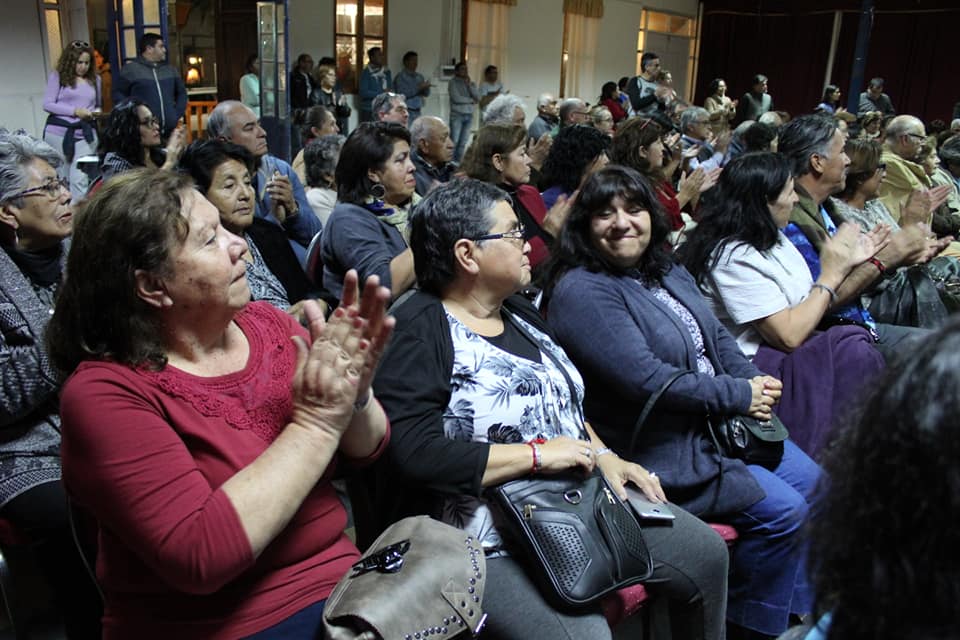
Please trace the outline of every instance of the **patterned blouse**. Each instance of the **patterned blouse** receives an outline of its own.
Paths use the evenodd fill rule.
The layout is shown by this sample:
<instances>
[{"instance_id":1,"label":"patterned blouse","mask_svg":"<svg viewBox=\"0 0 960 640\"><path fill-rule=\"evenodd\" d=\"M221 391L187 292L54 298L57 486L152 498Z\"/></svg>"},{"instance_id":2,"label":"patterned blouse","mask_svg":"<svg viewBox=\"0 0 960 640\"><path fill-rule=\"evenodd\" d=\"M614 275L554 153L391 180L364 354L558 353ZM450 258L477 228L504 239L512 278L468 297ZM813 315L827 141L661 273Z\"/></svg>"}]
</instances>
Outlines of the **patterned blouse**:
<instances>
[{"instance_id":1,"label":"patterned blouse","mask_svg":"<svg viewBox=\"0 0 960 640\"><path fill-rule=\"evenodd\" d=\"M472 331L448 312L447 316L454 349L454 364L451 377L451 397L443 417L445 436L456 440L502 444L524 443L539 438L549 439L564 436L579 439L587 439L582 411L583 379L561 348L545 334L516 316L515 320L538 341L541 354L547 352L562 364L574 385L575 397L571 398L571 391L565 377L552 359L544 355L538 363L500 349ZM466 495L442 497L439 519L470 533L479 539L488 553L501 551L502 543L484 499Z\"/></svg>"},{"instance_id":2,"label":"patterned blouse","mask_svg":"<svg viewBox=\"0 0 960 640\"><path fill-rule=\"evenodd\" d=\"M697 353L697 368L700 373L711 375L715 375L715 369L706 354L702 332L696 320L684 304L677 299L665 289L657 285L644 285L641 281L641 286L645 286L650 292L655 297L677 315L686 328L690 335Z\"/></svg>"},{"instance_id":3,"label":"patterned blouse","mask_svg":"<svg viewBox=\"0 0 960 640\"><path fill-rule=\"evenodd\" d=\"M251 300L267 302L273 306L285 311L291 306L285 289L283 285L268 267L252 238L246 233L244 237L253 261L246 262L246 275L251 294Z\"/></svg>"}]
</instances>

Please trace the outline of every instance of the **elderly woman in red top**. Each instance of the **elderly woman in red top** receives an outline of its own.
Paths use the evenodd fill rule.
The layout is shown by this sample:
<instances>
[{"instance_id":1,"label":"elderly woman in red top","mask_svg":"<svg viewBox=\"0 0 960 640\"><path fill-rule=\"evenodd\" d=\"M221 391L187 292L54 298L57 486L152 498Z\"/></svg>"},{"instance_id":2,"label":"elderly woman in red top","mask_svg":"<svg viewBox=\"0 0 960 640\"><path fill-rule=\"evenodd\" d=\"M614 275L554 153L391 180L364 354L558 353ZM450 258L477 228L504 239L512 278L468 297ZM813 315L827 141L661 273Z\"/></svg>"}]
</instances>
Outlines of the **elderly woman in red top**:
<instances>
[{"instance_id":1,"label":"elderly woman in red top","mask_svg":"<svg viewBox=\"0 0 960 640\"><path fill-rule=\"evenodd\" d=\"M360 555L343 531L347 518L329 480L340 463L362 463L376 458L389 438L386 417L369 390L372 373L394 321L383 314L389 292L370 277L359 300L356 273L347 274L343 302L327 324L312 301L305 305L308 331L268 304L251 301L245 275L244 240L223 228L216 208L192 188L189 178L154 170L134 170L107 182L77 218L68 270L49 328L50 355L59 368L72 374L62 390L63 476L69 494L96 520L99 546L97 573L105 595L104 638L262 638L317 637L324 603L334 585Z\"/></svg>"}]
</instances>

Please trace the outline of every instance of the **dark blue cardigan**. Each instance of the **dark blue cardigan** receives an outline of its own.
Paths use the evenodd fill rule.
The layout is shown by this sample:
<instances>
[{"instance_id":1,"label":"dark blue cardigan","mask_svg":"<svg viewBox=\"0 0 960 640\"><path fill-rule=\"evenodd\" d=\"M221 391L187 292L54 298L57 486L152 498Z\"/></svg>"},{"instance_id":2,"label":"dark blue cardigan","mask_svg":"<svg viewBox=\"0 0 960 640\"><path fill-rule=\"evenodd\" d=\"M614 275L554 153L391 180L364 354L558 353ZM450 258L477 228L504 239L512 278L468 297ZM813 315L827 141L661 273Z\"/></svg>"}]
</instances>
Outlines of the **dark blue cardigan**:
<instances>
[{"instance_id":1,"label":"dark blue cardigan","mask_svg":"<svg viewBox=\"0 0 960 640\"><path fill-rule=\"evenodd\" d=\"M745 414L752 400L748 379L762 374L740 351L735 341L711 312L689 273L682 267L674 265L662 280L663 287L687 307L701 328L707 354L717 373L713 376L697 373L695 348L688 331L677 315L632 278L574 268L559 280L549 305L548 323L586 381L585 415L608 446L626 456L632 429L646 400L677 370L693 371L677 380L660 400L642 432L632 459L658 475L669 499L700 516L737 512L764 498L764 492L741 461L718 456L705 427L706 415Z\"/></svg>"}]
</instances>

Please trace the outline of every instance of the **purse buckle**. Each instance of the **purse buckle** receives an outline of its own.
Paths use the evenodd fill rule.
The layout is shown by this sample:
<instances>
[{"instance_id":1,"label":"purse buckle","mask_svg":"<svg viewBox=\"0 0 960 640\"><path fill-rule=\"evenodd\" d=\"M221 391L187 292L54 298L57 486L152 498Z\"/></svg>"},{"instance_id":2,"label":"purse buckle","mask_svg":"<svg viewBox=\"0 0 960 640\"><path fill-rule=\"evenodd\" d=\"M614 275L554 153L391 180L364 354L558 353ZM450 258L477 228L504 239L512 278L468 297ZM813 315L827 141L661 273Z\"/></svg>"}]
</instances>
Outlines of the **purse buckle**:
<instances>
[{"instance_id":1,"label":"purse buckle","mask_svg":"<svg viewBox=\"0 0 960 640\"><path fill-rule=\"evenodd\" d=\"M404 560L404 555L410 548L410 540L406 539L387 546L374 552L352 565L353 572L350 577L356 577L375 570L381 573L396 573L401 570Z\"/></svg>"}]
</instances>

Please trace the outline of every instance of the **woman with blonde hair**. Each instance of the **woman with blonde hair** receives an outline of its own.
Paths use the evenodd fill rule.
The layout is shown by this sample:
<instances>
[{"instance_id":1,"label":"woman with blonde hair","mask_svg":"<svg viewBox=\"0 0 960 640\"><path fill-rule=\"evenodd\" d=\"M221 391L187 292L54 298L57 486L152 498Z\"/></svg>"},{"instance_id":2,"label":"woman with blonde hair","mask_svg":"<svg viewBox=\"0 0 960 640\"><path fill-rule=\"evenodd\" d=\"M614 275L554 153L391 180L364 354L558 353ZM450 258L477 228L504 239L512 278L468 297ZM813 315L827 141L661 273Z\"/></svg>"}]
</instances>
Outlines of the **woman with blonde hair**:
<instances>
[{"instance_id":1,"label":"woman with blonde hair","mask_svg":"<svg viewBox=\"0 0 960 640\"><path fill-rule=\"evenodd\" d=\"M43 139L55 149L63 154L67 162L59 168L58 175L69 180L71 193L75 199L87 193L88 177L78 166L77 160L82 157L96 154L97 137L94 119L101 106L101 85L93 64L93 50L88 42L74 41L65 47L55 69L49 75L43 103L44 110L49 114L44 128Z\"/></svg>"}]
</instances>

